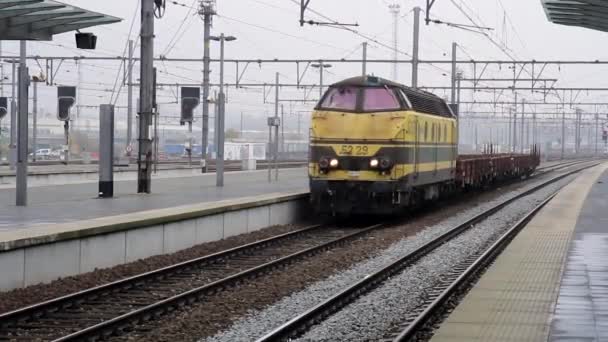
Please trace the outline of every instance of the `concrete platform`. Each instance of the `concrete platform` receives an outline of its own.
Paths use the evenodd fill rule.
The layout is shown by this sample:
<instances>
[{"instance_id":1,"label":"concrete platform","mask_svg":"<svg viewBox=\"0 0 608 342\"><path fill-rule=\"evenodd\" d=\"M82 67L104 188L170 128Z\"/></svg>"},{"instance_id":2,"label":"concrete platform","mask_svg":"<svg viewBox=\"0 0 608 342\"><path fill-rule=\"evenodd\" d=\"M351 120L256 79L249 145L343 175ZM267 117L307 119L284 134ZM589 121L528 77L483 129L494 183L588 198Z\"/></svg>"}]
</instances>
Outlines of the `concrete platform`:
<instances>
[{"instance_id":1,"label":"concrete platform","mask_svg":"<svg viewBox=\"0 0 608 342\"><path fill-rule=\"evenodd\" d=\"M0 291L13 289L40 283L49 282L62 277L93 271L97 268L105 268L156 255L172 253L199 244L218 240L272 226L299 222L308 211L308 192L274 193L161 209L111 216L98 217L93 219L0 232Z\"/></svg>"},{"instance_id":2,"label":"concrete platform","mask_svg":"<svg viewBox=\"0 0 608 342\"><path fill-rule=\"evenodd\" d=\"M608 162L583 173L559 193L528 225L505 250L437 331L431 341L608 341Z\"/></svg>"},{"instance_id":3,"label":"concrete platform","mask_svg":"<svg viewBox=\"0 0 608 342\"><path fill-rule=\"evenodd\" d=\"M28 166L28 187L32 187L69 184L97 183L99 179L97 164L84 164L80 163L67 165L59 164L34 164ZM190 165L184 162L180 163L163 162L156 167L157 171L152 174L153 179L171 178L180 177L197 176L201 175L201 170L197 160ZM131 163L130 165L114 166L114 181L135 180L137 176L137 164ZM15 170L11 170L8 166L0 166L0 189L6 189L15 188L16 184ZM307 162L294 160L290 161L285 160L278 163L279 168L284 168L305 167ZM242 161L226 161L226 172L242 171ZM259 161L256 169L261 170L267 167L267 161ZM215 171L215 163L213 160L209 165L211 171Z\"/></svg>"},{"instance_id":4,"label":"concrete platform","mask_svg":"<svg viewBox=\"0 0 608 342\"><path fill-rule=\"evenodd\" d=\"M281 169L278 182L267 183L267 171L241 171L225 173L225 188L216 188L215 183L215 174L209 174L186 177L154 179L152 185L152 194L146 195L136 194L136 180L115 181L115 197L111 199L97 199L98 187L97 182L34 187L28 190L28 207L15 207L15 189L0 189L0 232L75 221L92 219L158 209L162 209L198 203L206 203L229 199L275 193L296 192L308 192L307 168L297 168L295 169Z\"/></svg>"}]
</instances>

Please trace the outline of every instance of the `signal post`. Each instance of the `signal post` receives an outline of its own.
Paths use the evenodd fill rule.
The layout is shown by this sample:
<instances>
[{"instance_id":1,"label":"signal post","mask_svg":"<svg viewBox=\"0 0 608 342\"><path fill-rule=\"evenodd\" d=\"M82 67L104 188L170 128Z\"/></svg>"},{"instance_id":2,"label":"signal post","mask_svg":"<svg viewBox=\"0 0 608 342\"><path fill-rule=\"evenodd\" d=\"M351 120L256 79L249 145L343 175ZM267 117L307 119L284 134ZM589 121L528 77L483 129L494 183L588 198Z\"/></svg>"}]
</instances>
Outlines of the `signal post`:
<instances>
[{"instance_id":1,"label":"signal post","mask_svg":"<svg viewBox=\"0 0 608 342\"><path fill-rule=\"evenodd\" d=\"M190 167L192 164L193 138L192 137L192 127L194 110L200 103L200 88L196 87L181 87L181 114L180 123L181 125L188 124L188 128L189 134L186 149L188 153Z\"/></svg>"},{"instance_id":2,"label":"signal post","mask_svg":"<svg viewBox=\"0 0 608 342\"><path fill-rule=\"evenodd\" d=\"M70 110L74 105L76 101L76 87L70 86L61 86L57 88L58 94L58 109L57 116L58 120L63 121L64 123L65 144L64 151L64 163L67 165L69 162L70 147L69 144L69 132Z\"/></svg>"}]
</instances>

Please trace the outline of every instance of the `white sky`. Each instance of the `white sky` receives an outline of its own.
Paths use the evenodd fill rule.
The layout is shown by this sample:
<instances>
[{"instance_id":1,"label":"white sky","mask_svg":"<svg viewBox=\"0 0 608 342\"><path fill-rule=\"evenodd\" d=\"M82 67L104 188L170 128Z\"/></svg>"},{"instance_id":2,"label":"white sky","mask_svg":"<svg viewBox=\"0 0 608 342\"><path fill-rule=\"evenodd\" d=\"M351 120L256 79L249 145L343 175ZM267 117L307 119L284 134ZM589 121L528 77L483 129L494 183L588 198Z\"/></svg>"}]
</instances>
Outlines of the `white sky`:
<instances>
[{"instance_id":1,"label":"white sky","mask_svg":"<svg viewBox=\"0 0 608 342\"><path fill-rule=\"evenodd\" d=\"M218 12L213 29L214 34L224 33L235 36L239 39L226 45L226 58L309 58L313 59L360 58L363 38L351 32L329 27L299 26L299 0L218 0ZM580 28L561 26L550 23L545 16L540 0L436 0L432 13L433 18L456 23L471 24L467 17L457 9L456 4L462 7L477 24L493 28L489 35L518 59L581 60L607 59L608 34ZM425 0L311 0L310 8L342 23L360 23L356 30L387 45L392 45L392 18L387 5L395 2L401 6L399 25L399 50L411 54L412 44L413 6L425 7ZM44 56L122 56L131 26L135 22L131 38L135 39L139 26L139 6L137 0L108 0L102 1L62 0L67 3L123 18L121 23L83 30L98 34L98 49L92 53L75 49L73 33L59 35L51 42L28 42L28 54ZM202 21L189 6L198 7L198 0L179 0L185 7L168 2L165 17L156 21L156 55L164 54L170 57L202 58ZM492 59L509 60L508 56L481 34L441 25L432 24L421 28L421 59L450 59L451 42L458 42L462 48L458 52L462 59ZM83 65L83 86L81 102L92 105L108 102L113 89L119 63L91 61ZM228 90L228 127L237 125L242 111L248 119L265 123L265 115L273 113L273 104L264 104L262 89ZM608 75L608 67L548 66L543 77L560 79L556 86L567 87L608 87L604 75ZM199 82L202 78L202 63L158 63L159 81L164 83ZM284 82L294 83L297 78L295 65L250 65L243 78L244 82L274 82L274 73L279 71ZM421 65L419 85L450 85L449 65ZM335 64L326 74L326 84L359 74L362 66L353 64ZM75 64L65 62L58 74L57 81L66 85L76 85L77 75ZM40 87L42 111L54 112L56 90L52 87ZM370 41L369 58L390 59L394 52ZM508 65L489 67L484 77L513 77ZM367 72L391 78L391 66L370 64ZM410 65L401 65L399 69L398 81L409 85L411 76ZM296 99L304 96L304 90L281 89L282 98ZM486 100L491 97L484 93L463 92L463 100ZM14 54L19 50L16 42L3 42L3 56ZM577 101L594 101L602 99L601 93L583 93L578 95ZM318 71L309 69L302 83L318 84ZM161 103L175 101L172 90L166 89L159 92ZM233 83L235 79L234 65L227 65L225 81ZM178 105L163 105L162 114L177 115ZM541 100L542 95L521 90L520 97ZM311 103L294 105L293 110L309 111ZM212 58L219 57L219 45L212 42ZM117 104L125 105L127 91L123 88ZM217 82L219 67L213 65L212 81ZM477 111L491 111L492 106L476 106ZM39 72L38 65L30 62L31 73ZM466 77L472 77L472 69L467 67L463 69ZM487 85L513 85L508 82L495 83L483 82ZM309 12L307 19L320 19L316 14ZM169 45L174 36L178 38L172 50ZM511 99L513 95L509 90L502 99ZM4 65L5 76L10 73L10 65ZM318 90L313 90L311 98L317 98ZM5 86L4 93L10 95L10 88ZM399 58L410 59L401 53ZM438 91L443 97L448 92ZM82 110L93 113L95 109Z\"/></svg>"}]
</instances>

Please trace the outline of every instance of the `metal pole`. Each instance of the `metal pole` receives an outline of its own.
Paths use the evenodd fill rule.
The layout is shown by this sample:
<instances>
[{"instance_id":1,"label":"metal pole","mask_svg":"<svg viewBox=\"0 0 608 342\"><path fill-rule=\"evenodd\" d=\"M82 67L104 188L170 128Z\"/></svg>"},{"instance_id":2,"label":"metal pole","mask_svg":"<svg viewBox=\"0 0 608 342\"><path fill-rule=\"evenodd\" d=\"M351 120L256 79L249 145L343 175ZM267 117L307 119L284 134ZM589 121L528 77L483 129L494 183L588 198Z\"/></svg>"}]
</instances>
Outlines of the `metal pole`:
<instances>
[{"instance_id":1,"label":"metal pole","mask_svg":"<svg viewBox=\"0 0 608 342\"><path fill-rule=\"evenodd\" d=\"M399 18L400 6L397 4L393 4L389 6L390 11L393 15L393 76L392 74L393 81L396 81L398 76L398 63L397 65L398 57L398 40Z\"/></svg>"},{"instance_id":2,"label":"metal pole","mask_svg":"<svg viewBox=\"0 0 608 342\"><path fill-rule=\"evenodd\" d=\"M594 153L597 157L598 151L598 145L599 127L599 115L596 111L595 118L595 139L594 143L595 147L595 151Z\"/></svg>"},{"instance_id":3,"label":"metal pole","mask_svg":"<svg viewBox=\"0 0 608 342\"><path fill-rule=\"evenodd\" d=\"M458 75L457 76L457 94L456 103L458 108L460 107L461 99L461 78L460 74ZM460 113L460 108L459 111Z\"/></svg>"},{"instance_id":4,"label":"metal pole","mask_svg":"<svg viewBox=\"0 0 608 342\"><path fill-rule=\"evenodd\" d=\"M275 181L278 181L279 174L278 165L278 159L279 137L279 127L275 124L275 138L274 161L273 161L275 168ZM278 119L279 113L279 74L277 71L276 75L275 94L275 119ZM323 64L321 61L321 79L322 80L323 72ZM321 80L321 90L322 88L322 82Z\"/></svg>"},{"instance_id":5,"label":"metal pole","mask_svg":"<svg viewBox=\"0 0 608 342\"><path fill-rule=\"evenodd\" d=\"M474 133L475 143L474 141L475 146L475 150L478 151L478 127L476 122L472 120L473 122L472 121L474 128Z\"/></svg>"},{"instance_id":6,"label":"metal pole","mask_svg":"<svg viewBox=\"0 0 608 342\"><path fill-rule=\"evenodd\" d=\"M420 17L421 7L414 7L414 31L413 42L412 65L412 87L416 89L418 86L418 76L419 54L419 41L420 21Z\"/></svg>"},{"instance_id":7,"label":"metal pole","mask_svg":"<svg viewBox=\"0 0 608 342\"><path fill-rule=\"evenodd\" d=\"M458 74L457 77L458 78L457 85L458 89L457 90L457 97L456 101L457 113L456 115L460 116L460 107L461 97L460 99L461 91L461 74ZM460 120L456 120L456 141L459 142L460 140ZM454 155L458 154L459 143L455 146L456 151L454 151Z\"/></svg>"},{"instance_id":8,"label":"metal pole","mask_svg":"<svg viewBox=\"0 0 608 342\"><path fill-rule=\"evenodd\" d=\"M214 126L213 137L213 142L216 154L215 157L217 160L217 152L219 144L219 140L218 132L219 130L217 126L219 114L219 98L218 91L216 90L214 91L213 102L214 106L213 119ZM217 167L216 170L217 172Z\"/></svg>"},{"instance_id":9,"label":"metal pole","mask_svg":"<svg viewBox=\"0 0 608 342\"><path fill-rule=\"evenodd\" d=\"M284 110L284 106L285 105L281 104L281 152L286 152L285 149L285 129Z\"/></svg>"},{"instance_id":10,"label":"metal pole","mask_svg":"<svg viewBox=\"0 0 608 342\"><path fill-rule=\"evenodd\" d=\"M456 69L457 47L457 43L453 42L452 45L452 71L451 98L451 102L452 104L456 104L456 73L457 73Z\"/></svg>"},{"instance_id":11,"label":"metal pole","mask_svg":"<svg viewBox=\"0 0 608 342\"><path fill-rule=\"evenodd\" d=\"M241 110L240 123L240 137L242 140L244 136L243 132L244 128L244 120L243 122L244 115L242 111Z\"/></svg>"},{"instance_id":12,"label":"metal pole","mask_svg":"<svg viewBox=\"0 0 608 342\"><path fill-rule=\"evenodd\" d=\"M202 125L202 135L201 146L202 150L201 163L201 169L202 173L207 172L207 155L209 131L209 116L210 70L210 33L213 15L216 13L211 5L203 5L202 10L204 25L204 45L203 68L203 95L202 108L203 112Z\"/></svg>"},{"instance_id":13,"label":"metal pole","mask_svg":"<svg viewBox=\"0 0 608 342\"><path fill-rule=\"evenodd\" d=\"M28 151L28 98L29 74L26 63L26 41L22 40L20 44L19 86L19 109L18 132L17 140L18 140L17 150L16 197L16 206L27 206L27 185Z\"/></svg>"},{"instance_id":14,"label":"metal pole","mask_svg":"<svg viewBox=\"0 0 608 342\"><path fill-rule=\"evenodd\" d=\"M576 112L576 123L577 135L576 133L577 138L576 145L576 149L575 153L577 154L580 153L580 149L582 137L581 120L582 122L582 113L579 109Z\"/></svg>"},{"instance_id":15,"label":"metal pole","mask_svg":"<svg viewBox=\"0 0 608 342\"><path fill-rule=\"evenodd\" d=\"M518 142L517 137L517 106L518 102L517 98L518 94L516 92L515 95L514 105L513 122L513 144L511 153L517 151Z\"/></svg>"},{"instance_id":16,"label":"metal pole","mask_svg":"<svg viewBox=\"0 0 608 342\"><path fill-rule=\"evenodd\" d=\"M69 163L70 146L69 145L69 120L64 121L64 132L65 144L66 148L64 150L64 161L65 165L68 165Z\"/></svg>"},{"instance_id":17,"label":"metal pole","mask_svg":"<svg viewBox=\"0 0 608 342\"><path fill-rule=\"evenodd\" d=\"M268 177L268 182L271 183L272 181L272 167L271 162L273 145L272 142L272 127L269 123L268 128L269 128L268 143L268 155L267 159L268 159L267 163Z\"/></svg>"},{"instance_id":18,"label":"metal pole","mask_svg":"<svg viewBox=\"0 0 608 342\"><path fill-rule=\"evenodd\" d=\"M99 160L99 171L98 196L102 198L108 198L113 197L113 174L114 140L114 106L110 104L100 105L100 120L99 149L100 153Z\"/></svg>"},{"instance_id":19,"label":"metal pole","mask_svg":"<svg viewBox=\"0 0 608 342\"><path fill-rule=\"evenodd\" d=\"M320 76L319 94L319 98L320 100L323 96L323 82L324 66L324 62L321 61L319 64ZM277 93L278 91L278 81L276 85L277 89ZM277 112L278 110L278 103L277 105Z\"/></svg>"},{"instance_id":20,"label":"metal pole","mask_svg":"<svg viewBox=\"0 0 608 342\"><path fill-rule=\"evenodd\" d=\"M561 159L563 160L565 156L565 143L566 145L565 136L565 108L562 108L562 127L561 146Z\"/></svg>"},{"instance_id":21,"label":"metal pole","mask_svg":"<svg viewBox=\"0 0 608 342\"><path fill-rule=\"evenodd\" d=\"M512 108L509 108L508 123L508 132L506 141L510 152L512 144Z\"/></svg>"},{"instance_id":22,"label":"metal pole","mask_svg":"<svg viewBox=\"0 0 608 342\"><path fill-rule=\"evenodd\" d=\"M154 56L154 0L142 0L141 4L141 33L140 90L139 140L138 159L138 193L151 193L152 152L152 145L150 137L150 129L153 112L154 74L153 60Z\"/></svg>"},{"instance_id":23,"label":"metal pole","mask_svg":"<svg viewBox=\"0 0 608 342\"><path fill-rule=\"evenodd\" d=\"M522 99L521 103L522 103L521 123L520 142L520 153L522 153L523 155L524 149L524 145L525 121L525 116L524 118L525 110L525 99Z\"/></svg>"},{"instance_id":24,"label":"metal pole","mask_svg":"<svg viewBox=\"0 0 608 342\"><path fill-rule=\"evenodd\" d=\"M363 53L362 58L362 76L365 77L367 73L366 69L367 65L367 53L368 43L363 41L362 46Z\"/></svg>"},{"instance_id":25,"label":"metal pole","mask_svg":"<svg viewBox=\"0 0 608 342\"><path fill-rule=\"evenodd\" d=\"M189 165L191 168L192 164L192 154L193 148L192 129L192 122L188 122L188 127L189 137L188 141L189 147L188 151Z\"/></svg>"},{"instance_id":26,"label":"metal pole","mask_svg":"<svg viewBox=\"0 0 608 342\"><path fill-rule=\"evenodd\" d=\"M154 133L153 144L154 154L153 152L154 158L154 174L157 174L158 170L159 158L159 126L159 116L160 111L157 107L157 109L156 113L152 116L154 124Z\"/></svg>"},{"instance_id":27,"label":"metal pole","mask_svg":"<svg viewBox=\"0 0 608 342\"><path fill-rule=\"evenodd\" d=\"M16 91L16 61L12 60L12 84L11 107L11 113L10 136L10 147L9 149L10 169L14 170L16 166L17 153L16 152L17 126L17 114Z\"/></svg>"},{"instance_id":28,"label":"metal pole","mask_svg":"<svg viewBox=\"0 0 608 342\"><path fill-rule=\"evenodd\" d=\"M81 114L81 87L82 80L81 65L82 62L79 58L77 61L76 59L77 73L77 89L76 98L77 96L76 103L76 117L70 119L74 122L72 122L72 133L77 130L77 124L79 124L79 122Z\"/></svg>"},{"instance_id":29,"label":"metal pole","mask_svg":"<svg viewBox=\"0 0 608 342\"><path fill-rule=\"evenodd\" d=\"M537 129L536 112L533 112L533 116L532 135L532 143L535 147L537 143Z\"/></svg>"},{"instance_id":30,"label":"metal pole","mask_svg":"<svg viewBox=\"0 0 608 342\"><path fill-rule=\"evenodd\" d=\"M298 137L299 140L301 137L301 114L299 111L297 114L298 125L297 129Z\"/></svg>"},{"instance_id":31,"label":"metal pole","mask_svg":"<svg viewBox=\"0 0 608 342\"><path fill-rule=\"evenodd\" d=\"M216 186L220 187L224 187L224 139L225 141L224 132L225 109L224 78L224 55L225 37L223 33L220 36L220 86L218 104L219 104L218 117L216 117L216 124L218 140L216 164Z\"/></svg>"},{"instance_id":32,"label":"metal pole","mask_svg":"<svg viewBox=\"0 0 608 342\"><path fill-rule=\"evenodd\" d=\"M126 138L127 151L133 148L129 148L132 144L132 139L133 117L133 83L132 78L133 72L133 64L134 44L133 40L129 40L128 71L128 93L127 116L127 140ZM130 152L127 152L127 155L130 156Z\"/></svg>"},{"instance_id":33,"label":"metal pole","mask_svg":"<svg viewBox=\"0 0 608 342\"><path fill-rule=\"evenodd\" d=\"M34 80L33 85L33 136L32 140L33 148L33 161L35 162L37 159L37 120L38 98L38 94L37 90L38 86L38 82Z\"/></svg>"}]
</instances>

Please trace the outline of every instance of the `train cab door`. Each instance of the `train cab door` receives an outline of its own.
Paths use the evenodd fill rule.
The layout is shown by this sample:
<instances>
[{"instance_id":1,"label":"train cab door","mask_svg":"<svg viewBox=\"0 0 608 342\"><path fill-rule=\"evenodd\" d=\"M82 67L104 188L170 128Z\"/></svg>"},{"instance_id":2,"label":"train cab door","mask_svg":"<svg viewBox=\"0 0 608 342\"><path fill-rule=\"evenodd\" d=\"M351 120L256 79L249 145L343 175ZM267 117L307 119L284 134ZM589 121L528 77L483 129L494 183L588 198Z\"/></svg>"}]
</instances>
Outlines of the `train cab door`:
<instances>
[{"instance_id":1,"label":"train cab door","mask_svg":"<svg viewBox=\"0 0 608 342\"><path fill-rule=\"evenodd\" d=\"M398 179L406 175L408 171L408 169L407 162L398 162L395 168L395 178ZM402 143L407 141L407 135L408 129L407 131L404 127L395 138ZM404 150L399 153L407 153L407 149L404 149Z\"/></svg>"}]
</instances>

